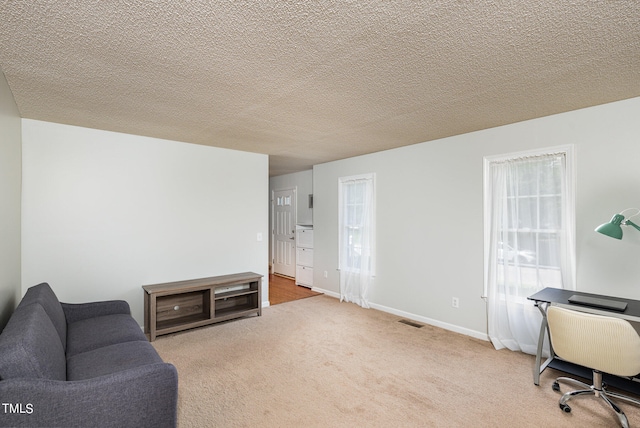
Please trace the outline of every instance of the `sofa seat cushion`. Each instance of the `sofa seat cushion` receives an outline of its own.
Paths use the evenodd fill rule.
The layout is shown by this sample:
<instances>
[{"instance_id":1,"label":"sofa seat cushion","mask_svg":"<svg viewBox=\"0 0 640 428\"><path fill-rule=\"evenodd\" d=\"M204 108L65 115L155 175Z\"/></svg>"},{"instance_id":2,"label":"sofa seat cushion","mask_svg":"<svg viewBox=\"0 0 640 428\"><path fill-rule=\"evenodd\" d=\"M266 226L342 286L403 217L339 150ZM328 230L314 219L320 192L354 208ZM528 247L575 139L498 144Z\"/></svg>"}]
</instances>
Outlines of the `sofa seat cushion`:
<instances>
[{"instance_id":1,"label":"sofa seat cushion","mask_svg":"<svg viewBox=\"0 0 640 428\"><path fill-rule=\"evenodd\" d=\"M67 377L69 381L75 381L89 379L114 373L145 365L163 362L155 350L149 342L145 341L135 341L115 344L74 355L67 360Z\"/></svg>"},{"instance_id":2,"label":"sofa seat cushion","mask_svg":"<svg viewBox=\"0 0 640 428\"><path fill-rule=\"evenodd\" d=\"M77 354L89 351L118 343L136 341L148 341L141 328L130 315L124 314L114 314L81 320L67 325L67 350L66 354L67 358L71 357Z\"/></svg>"},{"instance_id":3,"label":"sofa seat cushion","mask_svg":"<svg viewBox=\"0 0 640 428\"><path fill-rule=\"evenodd\" d=\"M66 367L65 354L56 329L42 306L37 303L17 307L0 336L0 380L21 378L57 380L62 381L66 380Z\"/></svg>"}]
</instances>

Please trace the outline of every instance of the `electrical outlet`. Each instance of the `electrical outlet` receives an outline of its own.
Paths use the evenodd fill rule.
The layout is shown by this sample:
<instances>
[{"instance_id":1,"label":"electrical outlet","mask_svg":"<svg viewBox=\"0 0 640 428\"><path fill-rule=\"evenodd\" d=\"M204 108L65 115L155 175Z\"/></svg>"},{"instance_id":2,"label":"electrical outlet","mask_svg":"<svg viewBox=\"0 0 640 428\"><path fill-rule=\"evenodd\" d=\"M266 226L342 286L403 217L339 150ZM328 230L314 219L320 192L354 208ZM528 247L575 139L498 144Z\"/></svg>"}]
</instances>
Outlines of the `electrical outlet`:
<instances>
[{"instance_id":1,"label":"electrical outlet","mask_svg":"<svg viewBox=\"0 0 640 428\"><path fill-rule=\"evenodd\" d=\"M455 308L459 308L459 299L457 297L453 297L452 300L452 307Z\"/></svg>"},{"instance_id":2,"label":"electrical outlet","mask_svg":"<svg viewBox=\"0 0 640 428\"><path fill-rule=\"evenodd\" d=\"M324 278L328 278L328 272L326 271L324 271Z\"/></svg>"}]
</instances>

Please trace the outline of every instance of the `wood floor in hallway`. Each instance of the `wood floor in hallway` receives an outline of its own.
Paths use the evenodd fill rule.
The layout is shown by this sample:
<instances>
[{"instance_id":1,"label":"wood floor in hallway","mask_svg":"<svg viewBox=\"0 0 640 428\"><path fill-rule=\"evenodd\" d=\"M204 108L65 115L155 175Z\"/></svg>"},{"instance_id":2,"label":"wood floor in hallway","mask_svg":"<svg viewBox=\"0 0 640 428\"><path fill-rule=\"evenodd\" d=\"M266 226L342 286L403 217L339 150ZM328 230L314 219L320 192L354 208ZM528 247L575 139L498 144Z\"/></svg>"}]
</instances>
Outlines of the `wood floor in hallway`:
<instances>
[{"instance_id":1,"label":"wood floor in hallway","mask_svg":"<svg viewBox=\"0 0 640 428\"><path fill-rule=\"evenodd\" d=\"M306 287L296 285L294 279L277 275L269 274L269 299L270 305L274 305L300 299L319 295L323 293L315 292Z\"/></svg>"}]
</instances>

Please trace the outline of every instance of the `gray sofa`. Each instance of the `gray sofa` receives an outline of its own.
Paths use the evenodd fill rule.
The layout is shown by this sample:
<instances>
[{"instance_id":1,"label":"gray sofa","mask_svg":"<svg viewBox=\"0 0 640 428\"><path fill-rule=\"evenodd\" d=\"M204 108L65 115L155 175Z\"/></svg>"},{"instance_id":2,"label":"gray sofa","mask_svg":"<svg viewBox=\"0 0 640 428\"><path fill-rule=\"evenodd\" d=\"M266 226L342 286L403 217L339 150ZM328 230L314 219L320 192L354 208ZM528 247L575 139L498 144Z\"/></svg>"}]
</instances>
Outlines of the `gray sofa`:
<instances>
[{"instance_id":1,"label":"gray sofa","mask_svg":"<svg viewBox=\"0 0 640 428\"><path fill-rule=\"evenodd\" d=\"M123 301L111 301L76 304L60 303L48 284L42 283L29 289L0 335L0 426L95 427L176 427L178 385L177 372L174 366L163 362L131 315L129 305Z\"/></svg>"}]
</instances>

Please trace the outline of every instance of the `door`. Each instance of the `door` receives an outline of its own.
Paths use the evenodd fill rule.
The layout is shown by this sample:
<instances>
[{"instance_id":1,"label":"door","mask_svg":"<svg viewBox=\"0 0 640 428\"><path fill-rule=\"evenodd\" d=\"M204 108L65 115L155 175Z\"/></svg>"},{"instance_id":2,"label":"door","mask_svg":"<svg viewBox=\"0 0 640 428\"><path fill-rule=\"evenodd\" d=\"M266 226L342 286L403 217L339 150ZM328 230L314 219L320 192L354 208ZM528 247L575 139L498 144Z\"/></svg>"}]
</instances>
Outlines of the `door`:
<instances>
[{"instance_id":1,"label":"door","mask_svg":"<svg viewBox=\"0 0 640 428\"><path fill-rule=\"evenodd\" d=\"M291 277L295 277L295 198L296 194L295 189L286 189L273 191L272 207L273 213L272 218L273 242L273 273Z\"/></svg>"}]
</instances>

